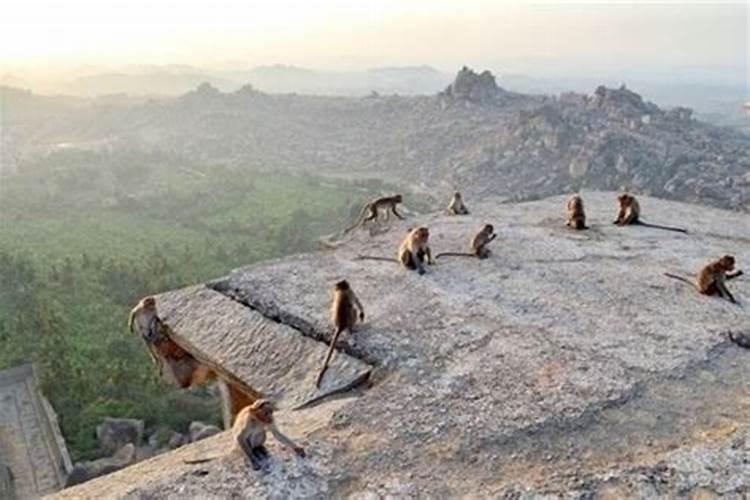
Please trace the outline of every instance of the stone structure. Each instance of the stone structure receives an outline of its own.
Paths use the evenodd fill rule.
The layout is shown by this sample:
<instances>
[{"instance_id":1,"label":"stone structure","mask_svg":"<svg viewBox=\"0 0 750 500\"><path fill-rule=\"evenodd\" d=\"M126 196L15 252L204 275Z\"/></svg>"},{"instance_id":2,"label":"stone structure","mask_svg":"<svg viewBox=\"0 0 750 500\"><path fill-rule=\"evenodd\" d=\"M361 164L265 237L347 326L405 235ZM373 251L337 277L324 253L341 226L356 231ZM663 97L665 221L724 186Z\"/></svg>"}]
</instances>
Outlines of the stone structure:
<instances>
[{"instance_id":1,"label":"stone structure","mask_svg":"<svg viewBox=\"0 0 750 500\"><path fill-rule=\"evenodd\" d=\"M7 484L12 484L15 496L18 500L34 498L57 491L64 485L66 475L72 467L65 443L60 432L55 413L38 388L38 380L32 365L25 365L0 372L0 468L7 467L6 473L0 472L0 492L10 489Z\"/></svg>"}]
</instances>

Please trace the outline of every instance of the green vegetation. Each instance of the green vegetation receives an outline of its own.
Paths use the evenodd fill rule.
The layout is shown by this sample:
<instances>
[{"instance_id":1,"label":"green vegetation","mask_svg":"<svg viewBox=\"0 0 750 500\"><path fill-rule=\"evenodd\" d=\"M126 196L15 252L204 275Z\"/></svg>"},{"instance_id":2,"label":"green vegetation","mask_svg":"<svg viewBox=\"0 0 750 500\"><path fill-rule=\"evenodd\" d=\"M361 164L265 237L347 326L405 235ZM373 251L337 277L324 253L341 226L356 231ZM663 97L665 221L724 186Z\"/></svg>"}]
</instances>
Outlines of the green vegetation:
<instances>
[{"instance_id":1,"label":"green vegetation","mask_svg":"<svg viewBox=\"0 0 750 500\"><path fill-rule=\"evenodd\" d=\"M184 432L191 420L219 421L218 406L208 390L185 392L159 382L142 342L126 330L127 312L141 297L221 276L232 268L272 257L315 249L317 236L342 228L363 200L388 190L377 182L347 183L307 176L251 172L244 168L208 167L141 152L132 152L118 156L67 149L22 165L18 173L0 180L0 369L31 361L40 365L45 393L59 414L63 431L75 460L98 456L93 430L104 415L143 418L152 430L164 425Z\"/></svg>"}]
</instances>

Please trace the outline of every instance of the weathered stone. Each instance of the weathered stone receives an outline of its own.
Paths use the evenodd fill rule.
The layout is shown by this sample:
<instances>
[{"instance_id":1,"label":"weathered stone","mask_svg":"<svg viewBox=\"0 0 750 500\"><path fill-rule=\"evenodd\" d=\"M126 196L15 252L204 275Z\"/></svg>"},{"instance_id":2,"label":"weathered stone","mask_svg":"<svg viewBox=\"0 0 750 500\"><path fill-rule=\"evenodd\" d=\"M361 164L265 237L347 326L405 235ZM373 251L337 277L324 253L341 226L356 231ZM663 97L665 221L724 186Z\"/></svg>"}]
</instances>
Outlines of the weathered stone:
<instances>
[{"instance_id":1,"label":"weathered stone","mask_svg":"<svg viewBox=\"0 0 750 500\"><path fill-rule=\"evenodd\" d=\"M685 107L678 106L667 111L665 115L668 119L679 121L690 121L692 117L693 111L692 109Z\"/></svg>"},{"instance_id":2,"label":"weathered stone","mask_svg":"<svg viewBox=\"0 0 750 500\"><path fill-rule=\"evenodd\" d=\"M221 366L282 407L295 407L313 398L366 380L371 370L369 365L344 353L339 353L333 358L320 390L314 385L317 371L327 351L326 345L302 334L296 329L274 319L273 314L264 315L228 295L203 286L166 293L156 298L160 313L172 330L176 340L202 359L221 360Z\"/></svg>"},{"instance_id":3,"label":"weathered stone","mask_svg":"<svg viewBox=\"0 0 750 500\"><path fill-rule=\"evenodd\" d=\"M154 450L158 450L166 447L169 449L174 449L184 444L186 437L182 434L167 427L161 427L149 437L148 440L148 445Z\"/></svg>"},{"instance_id":4,"label":"weathered stone","mask_svg":"<svg viewBox=\"0 0 750 500\"><path fill-rule=\"evenodd\" d=\"M497 99L505 93L497 84L494 76L490 71L486 70L479 74L465 66L458 73L453 82L443 93L444 95L452 98L458 100L482 104L497 102Z\"/></svg>"},{"instance_id":5,"label":"weathered stone","mask_svg":"<svg viewBox=\"0 0 750 500\"><path fill-rule=\"evenodd\" d=\"M12 482L13 495L18 499L34 498L55 492L64 485L66 475L72 468L65 443L59 428L56 415L51 406L40 391L36 370L32 365L23 365L0 371L0 498L5 498L10 487L7 483Z\"/></svg>"},{"instance_id":6,"label":"weathered stone","mask_svg":"<svg viewBox=\"0 0 750 500\"><path fill-rule=\"evenodd\" d=\"M126 498L272 496L422 495L431 497L590 498L598 492L624 492L637 497L682 497L703 487L724 496L750 489L750 464L747 447L736 444L747 435L748 364L745 350L737 348L724 333L746 329L750 316L746 308L696 293L692 287L663 276L665 270L688 275L716 256L732 250L740 264L750 260L748 215L640 197L645 221L688 228L686 235L642 227L612 226L616 210L615 193L582 192L591 229L580 233L564 227L564 196L518 204L502 204L491 198L472 202L472 214L458 219L438 212L394 224L390 232L374 235L356 231L335 250L271 261L236 270L208 290L195 288L162 295L171 323L187 339L244 378L268 385L273 375L279 376L277 394L311 383L319 363L306 360L307 345L296 358L288 345L275 360L271 350L254 347L281 337L294 346L300 337L325 349L331 331L327 311L332 283L346 277L366 307L367 323L341 342L339 352L377 366L372 386L300 412L279 411L279 426L312 453L301 460L271 441L272 464L268 474L254 475L235 457L199 465L204 474L196 477L182 460L213 456L201 441L155 459L146 468L118 472L117 494ZM461 250L474 231L490 221L498 234L488 260L442 257L422 277L393 263L355 260L357 254L392 256L407 229L421 223L430 227L432 252ZM750 280L734 279L729 285L741 302L750 296ZM106 484L68 493L100 494ZM242 311L252 311L258 326L250 327ZM240 307L227 310L217 295ZM289 364L269 370L261 362ZM297 372L297 358L310 373Z\"/></svg>"},{"instance_id":7,"label":"weathered stone","mask_svg":"<svg viewBox=\"0 0 750 500\"><path fill-rule=\"evenodd\" d=\"M189 428L189 432L190 442L196 442L216 434L220 433L222 431L217 426L203 423L201 422L195 421L190 424Z\"/></svg>"},{"instance_id":8,"label":"weathered stone","mask_svg":"<svg viewBox=\"0 0 750 500\"><path fill-rule=\"evenodd\" d=\"M96 429L96 433L99 446L105 453L114 453L122 448L129 443L136 445L140 444L143 438L144 428L144 420L121 418L116 418L106 417L100 425Z\"/></svg>"},{"instance_id":9,"label":"weathered stone","mask_svg":"<svg viewBox=\"0 0 750 500\"><path fill-rule=\"evenodd\" d=\"M129 464L133 463L136 459L136 455L137 449L135 445L131 443L128 443L118 450L111 458L116 462L125 464Z\"/></svg>"},{"instance_id":10,"label":"weathered stone","mask_svg":"<svg viewBox=\"0 0 750 500\"><path fill-rule=\"evenodd\" d=\"M170 438L167 443L167 447L170 449L175 449L187 443L188 442L187 437L180 433L174 432Z\"/></svg>"},{"instance_id":11,"label":"weathered stone","mask_svg":"<svg viewBox=\"0 0 750 500\"><path fill-rule=\"evenodd\" d=\"M136 448L132 443L128 443L121 448L111 458L103 458L91 461L76 463L67 478L66 487L68 487L83 483L92 479L112 473L134 463L136 459Z\"/></svg>"}]
</instances>

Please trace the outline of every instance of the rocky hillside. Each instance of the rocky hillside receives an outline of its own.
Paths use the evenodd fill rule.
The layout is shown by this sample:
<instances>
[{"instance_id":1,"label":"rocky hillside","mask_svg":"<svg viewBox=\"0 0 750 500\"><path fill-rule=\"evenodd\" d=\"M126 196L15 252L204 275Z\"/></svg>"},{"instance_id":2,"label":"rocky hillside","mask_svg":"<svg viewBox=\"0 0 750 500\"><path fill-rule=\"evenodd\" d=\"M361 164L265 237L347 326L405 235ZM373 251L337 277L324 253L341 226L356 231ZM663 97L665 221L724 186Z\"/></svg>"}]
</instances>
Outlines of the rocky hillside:
<instances>
[{"instance_id":1,"label":"rocky hillside","mask_svg":"<svg viewBox=\"0 0 750 500\"><path fill-rule=\"evenodd\" d=\"M359 230L337 250L296 256L239 269L217 282L158 296L159 307L178 335L260 391L274 395L287 410L280 413L280 425L309 450L309 458L299 459L272 441L273 462L267 474L251 473L236 454L198 465L184 464L184 459L222 455L228 436L216 437L58 494L55 498L329 498L376 498L381 494L401 497L590 498L594 495L688 497L716 494L738 499L750 492L750 363L750 352L729 341L728 332L749 334L750 281L745 277L730 282L741 305L699 295L686 285L663 276L664 270L688 275L719 254L734 253L741 268L750 262L748 216L645 197L641 205L654 222L688 227L687 235L640 227L613 227L614 193L584 193L591 230L574 233L562 224L563 197L500 206L498 197L472 203L472 216L452 217L436 213L398 223L377 236ZM331 284L343 277L349 279L367 311L367 323L340 343L341 364L360 370L372 365L371 386L299 411L289 409L303 391L314 392L314 377L303 369L320 356L330 335L327 314ZM489 260L444 257L422 277L390 263L353 260L357 254L390 256L408 228L422 223L431 227L433 252L462 250L469 236L486 221L494 224L499 235ZM286 349L263 351L279 342L288 343Z\"/></svg>"},{"instance_id":2,"label":"rocky hillside","mask_svg":"<svg viewBox=\"0 0 750 500\"><path fill-rule=\"evenodd\" d=\"M228 94L206 84L176 99L135 102L115 97L90 101L87 106L51 106L40 97L40 112L30 109L29 96L3 91L3 154L0 173L20 170L36 156L60 149L92 149L108 154L145 150L178 161L186 159L202 164L230 166L248 174L257 168L298 170L350 177L373 177L421 187L426 195L442 197L456 187L471 195L490 194L521 201L579 189L628 189L645 194L745 211L750 200L750 137L736 130L720 128L694 120L688 108L662 109L627 88L597 88L589 95L570 93L554 96L526 95L509 92L498 86L492 73L462 68L447 89L432 96L371 96L363 98L264 94L248 86Z\"/></svg>"}]
</instances>

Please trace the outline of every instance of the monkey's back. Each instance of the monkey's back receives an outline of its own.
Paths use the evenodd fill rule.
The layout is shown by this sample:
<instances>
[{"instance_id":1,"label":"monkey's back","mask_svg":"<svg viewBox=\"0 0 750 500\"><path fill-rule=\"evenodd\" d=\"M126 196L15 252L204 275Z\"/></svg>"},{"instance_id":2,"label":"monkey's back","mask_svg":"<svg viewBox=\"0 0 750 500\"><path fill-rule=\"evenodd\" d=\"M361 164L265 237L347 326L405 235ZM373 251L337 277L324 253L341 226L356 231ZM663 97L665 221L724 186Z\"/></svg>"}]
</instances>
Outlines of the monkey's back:
<instances>
[{"instance_id":1,"label":"monkey's back","mask_svg":"<svg viewBox=\"0 0 750 500\"><path fill-rule=\"evenodd\" d=\"M719 261L713 262L705 266L699 273L697 279L697 287L700 293L706 294L710 294L714 293L714 284L717 274L723 273L723 267Z\"/></svg>"},{"instance_id":2,"label":"monkey's back","mask_svg":"<svg viewBox=\"0 0 750 500\"><path fill-rule=\"evenodd\" d=\"M347 293L337 293L334 299L334 302L332 310L332 322L337 330L343 330L352 327L356 318L356 314L351 300Z\"/></svg>"},{"instance_id":3,"label":"monkey's back","mask_svg":"<svg viewBox=\"0 0 750 500\"><path fill-rule=\"evenodd\" d=\"M632 215L633 219L632 222L638 222L640 215L640 207L639 203L635 197L631 197L628 207L628 216Z\"/></svg>"}]
</instances>

